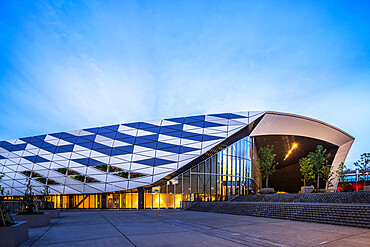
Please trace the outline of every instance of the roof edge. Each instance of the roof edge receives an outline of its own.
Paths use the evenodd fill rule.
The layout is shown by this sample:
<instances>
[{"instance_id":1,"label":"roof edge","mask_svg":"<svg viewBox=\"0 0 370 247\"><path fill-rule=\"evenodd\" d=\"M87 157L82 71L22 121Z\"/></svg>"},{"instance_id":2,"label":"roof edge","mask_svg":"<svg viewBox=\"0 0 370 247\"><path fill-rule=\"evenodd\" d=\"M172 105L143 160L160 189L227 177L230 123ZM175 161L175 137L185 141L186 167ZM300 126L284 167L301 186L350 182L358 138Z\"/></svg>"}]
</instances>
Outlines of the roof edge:
<instances>
[{"instance_id":1,"label":"roof edge","mask_svg":"<svg viewBox=\"0 0 370 247\"><path fill-rule=\"evenodd\" d=\"M312 118L296 114L279 112L273 111L266 111L264 115L270 114L271 115L278 115L294 117L303 119L319 123L329 127L338 131L347 136L354 141L355 139L353 136L342 130L337 127L334 126L322 121Z\"/></svg>"}]
</instances>

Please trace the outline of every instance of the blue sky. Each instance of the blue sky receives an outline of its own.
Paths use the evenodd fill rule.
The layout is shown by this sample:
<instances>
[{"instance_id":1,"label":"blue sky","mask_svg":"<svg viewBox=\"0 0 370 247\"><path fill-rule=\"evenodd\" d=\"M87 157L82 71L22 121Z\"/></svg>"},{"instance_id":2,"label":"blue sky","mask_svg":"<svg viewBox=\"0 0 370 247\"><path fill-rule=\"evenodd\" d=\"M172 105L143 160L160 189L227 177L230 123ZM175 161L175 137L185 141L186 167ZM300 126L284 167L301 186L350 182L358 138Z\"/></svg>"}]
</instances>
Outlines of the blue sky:
<instances>
[{"instance_id":1,"label":"blue sky","mask_svg":"<svg viewBox=\"0 0 370 247\"><path fill-rule=\"evenodd\" d=\"M204 113L236 112L246 110L272 110L300 114L327 122L344 130L357 138L347 159L350 165L364 152L370 152L370 95L370 1L146 1L14 1L0 1L0 139L4 140L45 133L78 129L108 124L150 120Z\"/></svg>"}]
</instances>

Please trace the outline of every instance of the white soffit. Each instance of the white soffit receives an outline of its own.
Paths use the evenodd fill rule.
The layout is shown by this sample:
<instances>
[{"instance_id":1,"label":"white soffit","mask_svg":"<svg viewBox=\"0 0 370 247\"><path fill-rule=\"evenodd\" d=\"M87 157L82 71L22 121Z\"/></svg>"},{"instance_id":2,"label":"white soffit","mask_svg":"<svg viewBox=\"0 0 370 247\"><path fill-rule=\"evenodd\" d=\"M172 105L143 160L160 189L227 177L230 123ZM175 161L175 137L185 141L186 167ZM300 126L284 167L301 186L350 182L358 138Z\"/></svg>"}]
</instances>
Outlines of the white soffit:
<instances>
[{"instance_id":1,"label":"white soffit","mask_svg":"<svg viewBox=\"0 0 370 247\"><path fill-rule=\"evenodd\" d=\"M251 133L250 136L273 135L291 135L307 137L325 141L336 145L341 146L346 143L355 141L353 137L341 130L335 127L320 121L305 117L297 115L283 113L273 112L267 112Z\"/></svg>"}]
</instances>

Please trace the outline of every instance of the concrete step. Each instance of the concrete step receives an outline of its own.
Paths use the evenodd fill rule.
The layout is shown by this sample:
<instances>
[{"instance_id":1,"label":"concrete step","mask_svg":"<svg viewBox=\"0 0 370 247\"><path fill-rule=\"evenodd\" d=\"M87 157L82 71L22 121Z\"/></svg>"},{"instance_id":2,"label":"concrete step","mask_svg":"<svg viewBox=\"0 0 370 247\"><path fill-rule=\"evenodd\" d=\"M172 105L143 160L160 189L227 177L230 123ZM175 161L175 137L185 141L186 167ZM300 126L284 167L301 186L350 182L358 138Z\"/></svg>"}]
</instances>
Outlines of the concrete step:
<instances>
[{"instance_id":1,"label":"concrete step","mask_svg":"<svg viewBox=\"0 0 370 247\"><path fill-rule=\"evenodd\" d=\"M244 202L246 203L232 202L199 202L188 208L188 210L232 214L276 218L290 220L313 222L321 223L342 225L366 228L370 228L370 206L352 206L321 205L285 203L252 203Z\"/></svg>"},{"instance_id":2,"label":"concrete step","mask_svg":"<svg viewBox=\"0 0 370 247\"><path fill-rule=\"evenodd\" d=\"M242 195L237 197L231 201L238 202L292 202L315 203L370 203L370 192L342 192L340 193L328 193L306 194L283 194L261 195Z\"/></svg>"}]
</instances>

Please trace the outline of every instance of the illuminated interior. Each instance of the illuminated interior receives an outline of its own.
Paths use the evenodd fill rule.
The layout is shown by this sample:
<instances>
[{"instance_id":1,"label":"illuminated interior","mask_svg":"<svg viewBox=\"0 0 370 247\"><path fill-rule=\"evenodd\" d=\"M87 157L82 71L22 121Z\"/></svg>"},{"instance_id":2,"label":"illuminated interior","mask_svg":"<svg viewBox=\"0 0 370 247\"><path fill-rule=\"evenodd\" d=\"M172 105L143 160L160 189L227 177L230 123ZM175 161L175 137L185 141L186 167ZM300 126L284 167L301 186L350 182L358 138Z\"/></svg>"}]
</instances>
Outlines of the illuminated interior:
<instances>
[{"instance_id":1,"label":"illuminated interior","mask_svg":"<svg viewBox=\"0 0 370 247\"><path fill-rule=\"evenodd\" d=\"M246 137L227 147L211 157L181 174L161 184L142 190L136 190L99 194L56 195L52 195L51 198L56 208L68 208L91 209L103 208L122 209L140 209L138 208L154 209L181 208L184 201L220 201L227 200L236 195L240 194L244 194L257 189L253 180L250 176L251 172L251 161L250 157L251 137ZM139 199L142 194L142 200Z\"/></svg>"}]
</instances>

